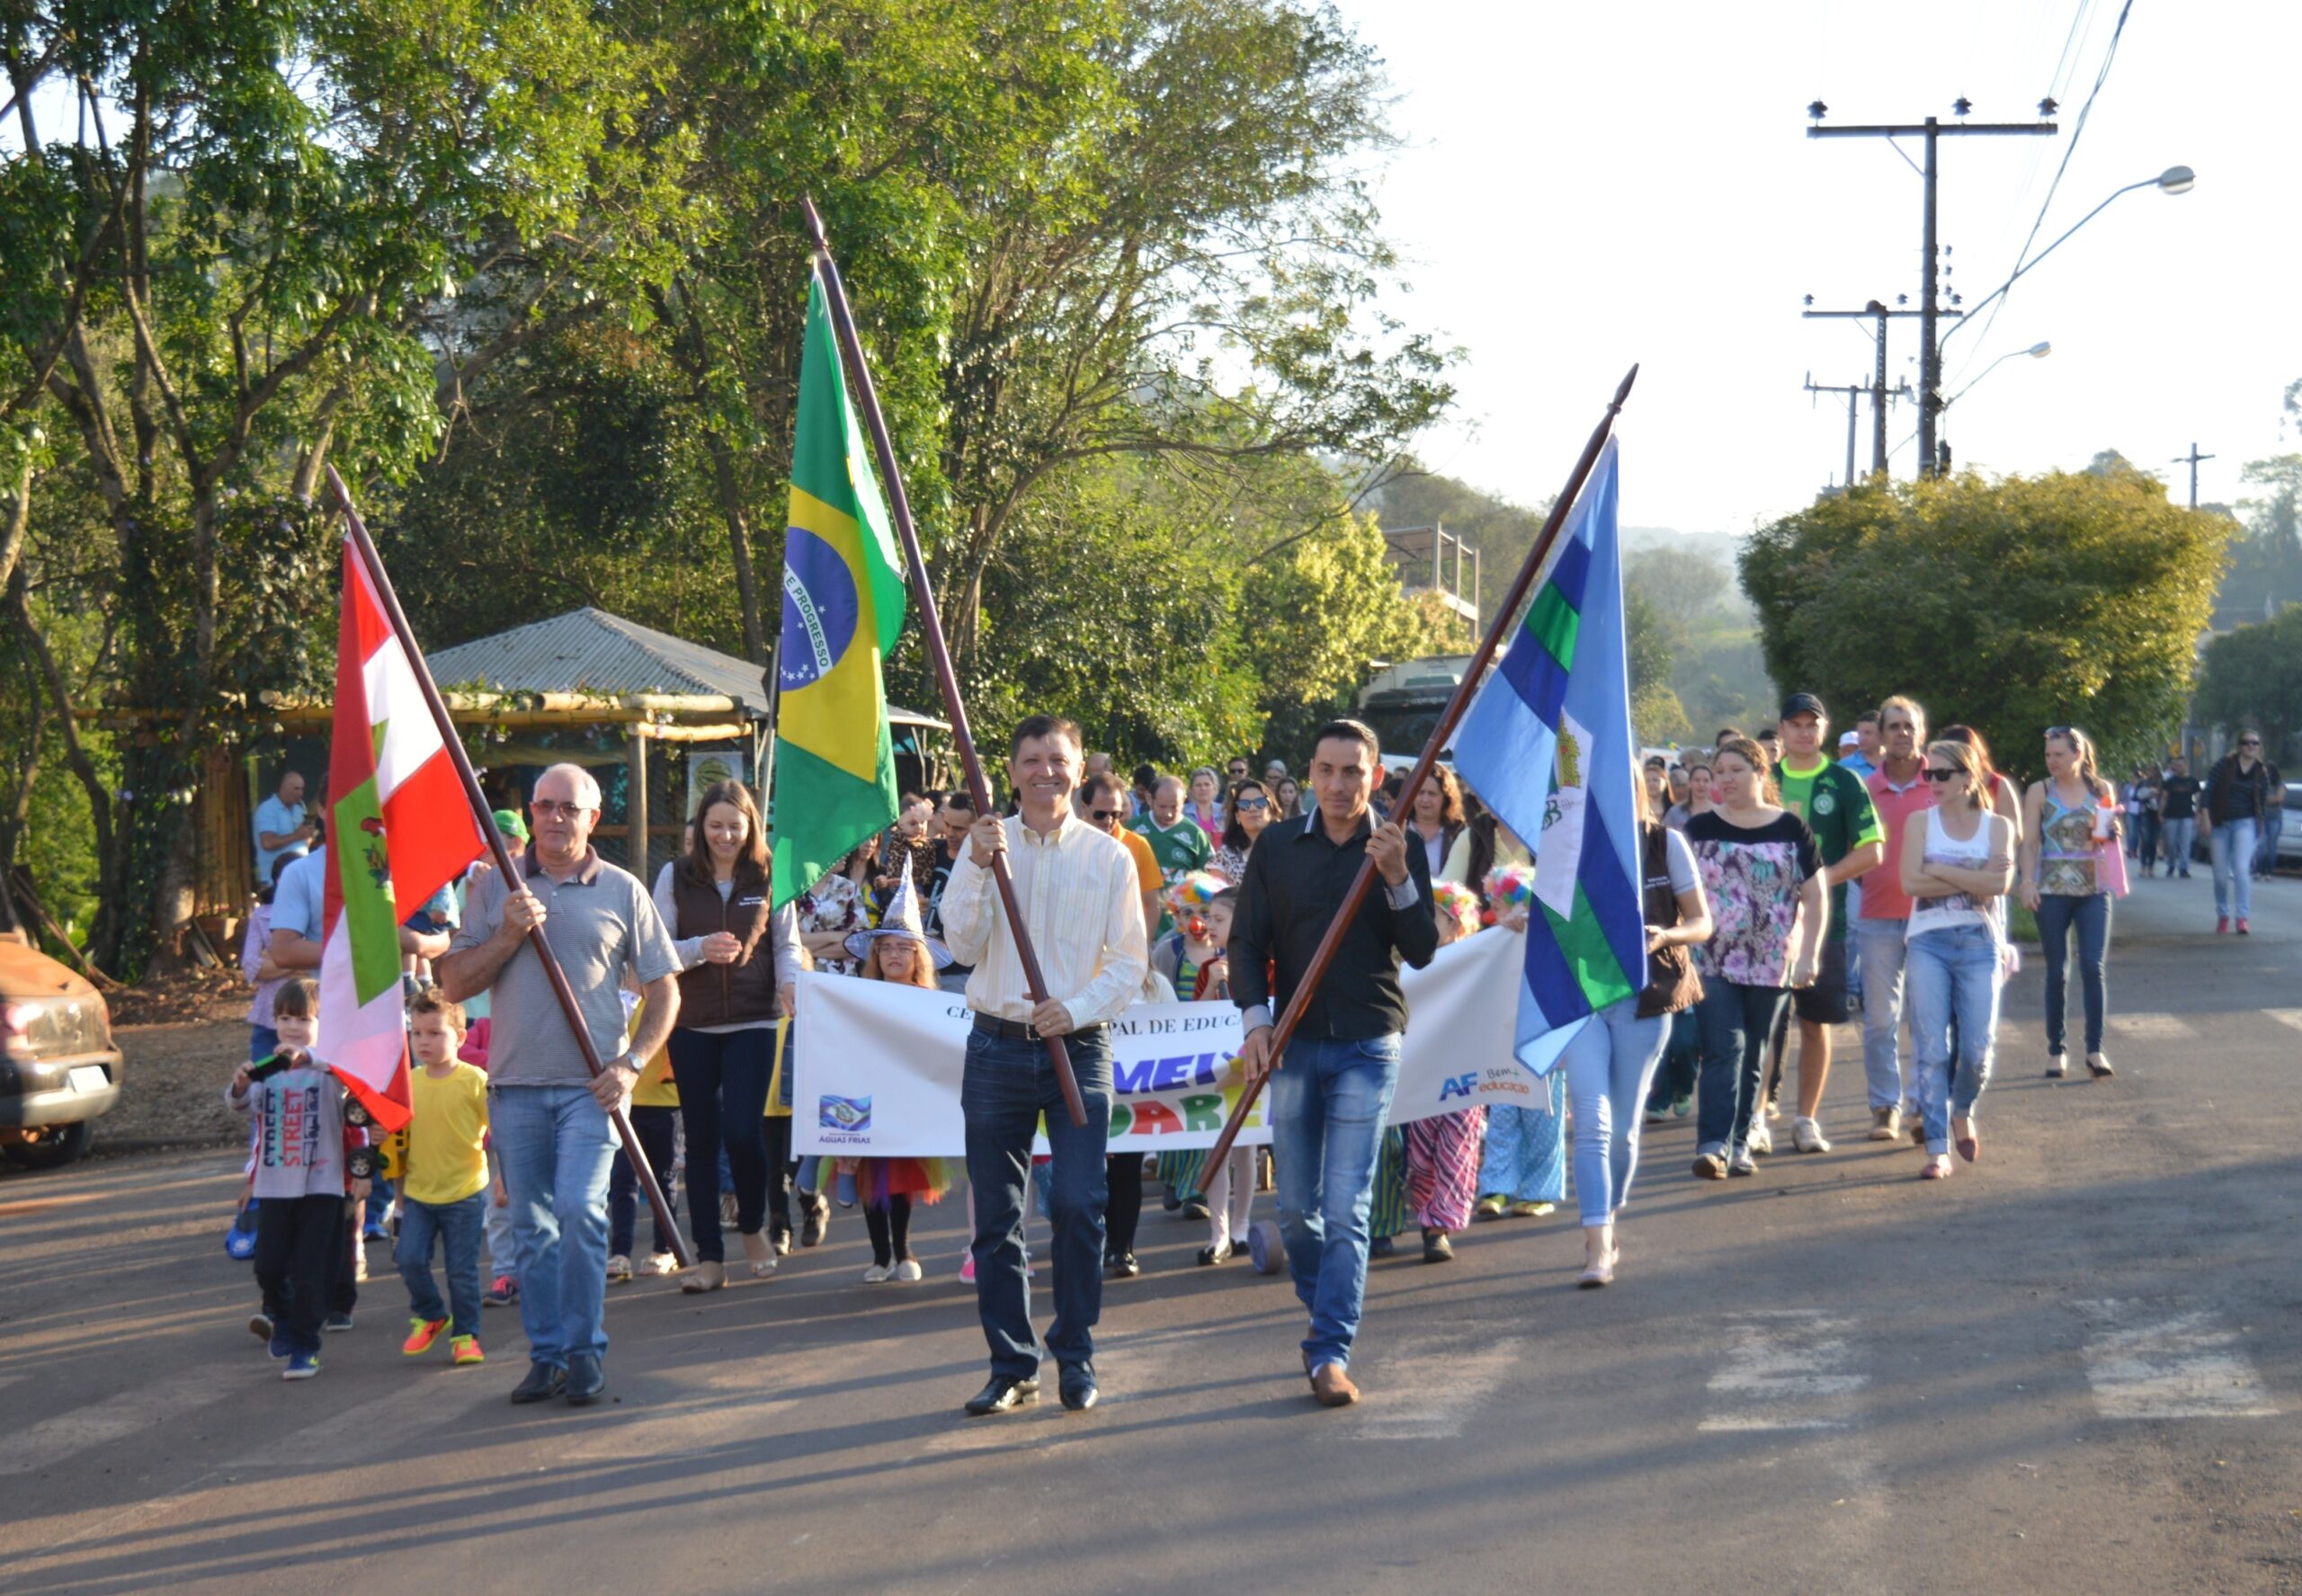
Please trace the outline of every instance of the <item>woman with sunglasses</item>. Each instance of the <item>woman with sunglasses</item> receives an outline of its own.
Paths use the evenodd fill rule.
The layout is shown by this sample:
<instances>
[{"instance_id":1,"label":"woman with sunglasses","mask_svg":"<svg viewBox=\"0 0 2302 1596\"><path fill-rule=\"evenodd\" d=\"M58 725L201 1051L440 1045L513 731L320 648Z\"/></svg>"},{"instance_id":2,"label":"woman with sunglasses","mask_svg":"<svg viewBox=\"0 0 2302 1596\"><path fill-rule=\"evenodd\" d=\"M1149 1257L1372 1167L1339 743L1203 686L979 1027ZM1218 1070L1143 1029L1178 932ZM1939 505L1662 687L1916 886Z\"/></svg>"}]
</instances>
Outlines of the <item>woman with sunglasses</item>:
<instances>
[{"instance_id":1,"label":"woman with sunglasses","mask_svg":"<svg viewBox=\"0 0 2302 1596\"><path fill-rule=\"evenodd\" d=\"M2048 778L2031 785L2024 798L2025 828L2018 856L2021 900L2037 917L2046 959L2045 1006L2049 1078L2066 1074L2066 1016L2068 947L2071 931L2077 930L2085 1021L2085 1057L2090 1071L2097 1080L2114 1074L2101 1050L2105 1008L2105 963L2110 921L2110 898L2097 873L2101 848L2119 845L2115 824L2107 834L2098 833L2097 820L2104 803L2116 803L2109 784L2098 776L2092 741L2074 727L2050 727L2044 737Z\"/></svg>"},{"instance_id":2,"label":"woman with sunglasses","mask_svg":"<svg viewBox=\"0 0 2302 1596\"><path fill-rule=\"evenodd\" d=\"M1208 868L1235 887L1243 879L1249 851L1275 816L1271 789L1261 779L1249 777L1233 784L1224 808L1226 822L1221 842Z\"/></svg>"},{"instance_id":3,"label":"woman with sunglasses","mask_svg":"<svg viewBox=\"0 0 2302 1596\"><path fill-rule=\"evenodd\" d=\"M1917 1066L1917 1093L1927 1158L1920 1178L1948 1179L1952 1145L1969 1164L1979 1158L1973 1109L1989 1077L2001 985L2002 922L1994 906L2012 884L2015 842L2012 828L1986 800L1990 771L1975 743L1940 740L1929 745L1923 773L1936 800L1921 826L1914 818L1901 840L1900 877L1914 906L1907 925L1906 979Z\"/></svg>"}]
</instances>

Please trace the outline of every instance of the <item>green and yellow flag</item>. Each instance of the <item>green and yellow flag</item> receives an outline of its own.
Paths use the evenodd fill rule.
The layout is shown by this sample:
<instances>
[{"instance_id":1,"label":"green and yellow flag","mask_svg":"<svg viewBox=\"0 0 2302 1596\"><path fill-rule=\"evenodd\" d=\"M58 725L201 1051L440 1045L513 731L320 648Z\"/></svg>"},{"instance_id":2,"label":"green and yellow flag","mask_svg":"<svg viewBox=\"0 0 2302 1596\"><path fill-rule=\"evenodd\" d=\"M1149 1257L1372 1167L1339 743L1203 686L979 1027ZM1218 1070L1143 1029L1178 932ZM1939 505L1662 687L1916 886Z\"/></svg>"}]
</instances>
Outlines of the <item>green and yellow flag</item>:
<instances>
[{"instance_id":1,"label":"green and yellow flag","mask_svg":"<svg viewBox=\"0 0 2302 1596\"><path fill-rule=\"evenodd\" d=\"M811 887L861 843L895 821L898 800L882 672L904 621L906 597L897 542L846 387L820 275L812 281L801 364L783 576L783 610L778 658L780 700L772 785L775 819L772 901L778 908Z\"/></svg>"}]
</instances>

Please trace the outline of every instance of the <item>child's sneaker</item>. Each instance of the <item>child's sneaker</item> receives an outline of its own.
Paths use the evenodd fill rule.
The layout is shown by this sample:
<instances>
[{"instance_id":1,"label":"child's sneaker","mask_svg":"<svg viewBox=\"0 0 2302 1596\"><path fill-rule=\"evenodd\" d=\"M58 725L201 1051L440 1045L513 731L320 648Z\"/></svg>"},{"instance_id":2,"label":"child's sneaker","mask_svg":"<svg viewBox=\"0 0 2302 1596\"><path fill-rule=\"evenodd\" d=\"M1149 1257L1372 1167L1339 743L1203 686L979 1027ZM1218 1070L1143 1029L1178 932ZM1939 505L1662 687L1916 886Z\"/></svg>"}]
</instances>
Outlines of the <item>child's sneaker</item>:
<instances>
[{"instance_id":1,"label":"child's sneaker","mask_svg":"<svg viewBox=\"0 0 2302 1596\"><path fill-rule=\"evenodd\" d=\"M608 1284L629 1283L633 1278L634 1271L630 1259L627 1255L617 1254L610 1257L606 1264L606 1280Z\"/></svg>"},{"instance_id":2,"label":"child's sneaker","mask_svg":"<svg viewBox=\"0 0 2302 1596\"><path fill-rule=\"evenodd\" d=\"M285 1360L290 1357L292 1349L283 1337L276 1334L269 1340L268 1348L270 1356L276 1360Z\"/></svg>"},{"instance_id":3,"label":"child's sneaker","mask_svg":"<svg viewBox=\"0 0 2302 1596\"><path fill-rule=\"evenodd\" d=\"M327 1315L322 1324L323 1331L330 1333L348 1332L354 1327L354 1318L351 1312L338 1312Z\"/></svg>"},{"instance_id":4,"label":"child's sneaker","mask_svg":"<svg viewBox=\"0 0 2302 1596\"><path fill-rule=\"evenodd\" d=\"M287 1380L307 1379L315 1377L320 1369L317 1352L298 1350L290 1354L281 1378Z\"/></svg>"},{"instance_id":5,"label":"child's sneaker","mask_svg":"<svg viewBox=\"0 0 2302 1596\"><path fill-rule=\"evenodd\" d=\"M959 1279L962 1283L971 1285L975 1283L976 1278L975 1263L970 1253L964 1257L959 1271Z\"/></svg>"},{"instance_id":6,"label":"child's sneaker","mask_svg":"<svg viewBox=\"0 0 2302 1596\"><path fill-rule=\"evenodd\" d=\"M476 1335L466 1334L452 1337L451 1341L451 1361L455 1366L473 1365L484 1363L484 1353Z\"/></svg>"},{"instance_id":7,"label":"child's sneaker","mask_svg":"<svg viewBox=\"0 0 2302 1596\"><path fill-rule=\"evenodd\" d=\"M260 1339L270 1341L275 1337L275 1326L271 1315L259 1312L251 1316L248 1324L249 1331Z\"/></svg>"},{"instance_id":8,"label":"child's sneaker","mask_svg":"<svg viewBox=\"0 0 2302 1596\"><path fill-rule=\"evenodd\" d=\"M494 1279L484 1295L485 1306L507 1306L518 1298L518 1284L515 1278L508 1274L500 1274Z\"/></svg>"},{"instance_id":9,"label":"child's sneaker","mask_svg":"<svg viewBox=\"0 0 2302 1596\"><path fill-rule=\"evenodd\" d=\"M675 1254L669 1252L662 1252L652 1254L647 1261L649 1271L657 1276L670 1276L677 1273L680 1267Z\"/></svg>"},{"instance_id":10,"label":"child's sneaker","mask_svg":"<svg viewBox=\"0 0 2302 1596\"><path fill-rule=\"evenodd\" d=\"M410 1332L401 1349L405 1356L416 1356L426 1352L448 1326L449 1320L431 1320L416 1316L410 1319Z\"/></svg>"}]
</instances>

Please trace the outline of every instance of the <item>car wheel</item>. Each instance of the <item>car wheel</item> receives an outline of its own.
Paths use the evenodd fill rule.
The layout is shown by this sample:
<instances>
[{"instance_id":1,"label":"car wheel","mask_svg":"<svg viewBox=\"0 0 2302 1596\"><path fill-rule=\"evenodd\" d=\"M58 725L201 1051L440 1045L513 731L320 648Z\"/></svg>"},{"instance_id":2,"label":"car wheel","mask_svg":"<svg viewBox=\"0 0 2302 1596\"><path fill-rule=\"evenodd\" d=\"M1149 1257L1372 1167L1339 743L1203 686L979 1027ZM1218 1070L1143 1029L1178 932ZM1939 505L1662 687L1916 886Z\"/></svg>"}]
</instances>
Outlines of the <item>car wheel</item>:
<instances>
[{"instance_id":1,"label":"car wheel","mask_svg":"<svg viewBox=\"0 0 2302 1596\"><path fill-rule=\"evenodd\" d=\"M36 1142L1 1148L10 1162L26 1169L47 1170L65 1167L81 1156L88 1147L92 1133L92 1121L81 1121L48 1128Z\"/></svg>"}]
</instances>

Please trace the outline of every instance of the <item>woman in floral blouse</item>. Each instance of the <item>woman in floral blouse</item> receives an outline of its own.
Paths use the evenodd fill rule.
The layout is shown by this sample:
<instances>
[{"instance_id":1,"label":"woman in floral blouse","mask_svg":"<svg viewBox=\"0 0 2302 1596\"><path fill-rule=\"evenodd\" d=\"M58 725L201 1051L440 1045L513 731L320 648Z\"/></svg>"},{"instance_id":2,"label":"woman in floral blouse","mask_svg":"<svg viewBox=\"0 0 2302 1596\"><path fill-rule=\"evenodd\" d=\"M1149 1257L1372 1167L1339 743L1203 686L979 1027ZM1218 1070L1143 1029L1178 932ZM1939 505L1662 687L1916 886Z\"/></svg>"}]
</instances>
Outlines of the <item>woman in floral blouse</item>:
<instances>
[{"instance_id":1,"label":"woman in floral blouse","mask_svg":"<svg viewBox=\"0 0 2302 1596\"><path fill-rule=\"evenodd\" d=\"M878 845L876 837L861 845L837 867L801 895L795 903L800 938L818 971L844 975L856 973L859 967L846 949L846 937L870 925L865 892Z\"/></svg>"},{"instance_id":2,"label":"woman in floral blouse","mask_svg":"<svg viewBox=\"0 0 2302 1596\"><path fill-rule=\"evenodd\" d=\"M1803 819L1771 802L1771 761L1755 741L1735 736L1723 739L1713 758L1715 808L1689 820L1683 834L1694 851L1702 888L1716 918L1714 935L1693 951L1705 992L1698 1006L1704 1039L1699 1090L1697 1177L1715 1180L1756 1172L1747 1147L1752 1115L1759 1101L1767 1044L1791 990L1813 982L1827 928L1828 900L1816 843Z\"/></svg>"}]
</instances>

